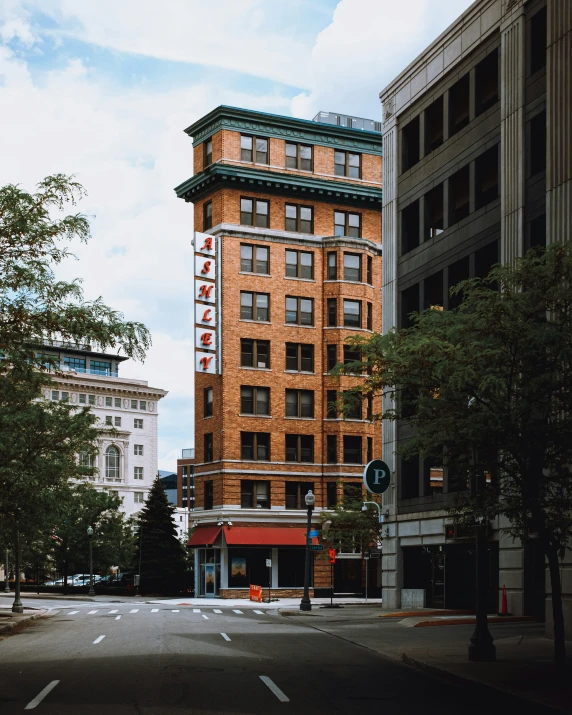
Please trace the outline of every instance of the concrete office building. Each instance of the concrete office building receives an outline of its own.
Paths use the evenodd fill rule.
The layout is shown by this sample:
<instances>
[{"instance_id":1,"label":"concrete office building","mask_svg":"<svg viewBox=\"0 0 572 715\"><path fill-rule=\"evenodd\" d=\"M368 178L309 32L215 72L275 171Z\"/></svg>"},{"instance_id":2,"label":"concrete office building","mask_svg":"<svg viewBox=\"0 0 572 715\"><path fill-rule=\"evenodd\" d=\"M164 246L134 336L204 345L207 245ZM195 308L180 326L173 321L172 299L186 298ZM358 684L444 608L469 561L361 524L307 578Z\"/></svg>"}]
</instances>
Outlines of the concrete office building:
<instances>
[{"instance_id":1,"label":"concrete office building","mask_svg":"<svg viewBox=\"0 0 572 715\"><path fill-rule=\"evenodd\" d=\"M304 497L310 489L316 494L315 524L321 524L321 510L333 508L346 490L361 490L362 465L381 452L381 434L369 415L381 407L371 402L343 420L335 408L337 392L355 384L359 377L334 378L328 373L338 361L356 359L343 341L350 335L366 335L381 329L381 127L360 119L322 112L312 121L220 106L185 130L194 142L194 176L176 188L177 195L195 206L195 435L196 455L191 522L195 527L190 544L196 547L196 594L248 598L248 584L269 585L283 595L300 595L303 584L306 511ZM337 591L362 592L362 554L349 554L336 565ZM315 588L330 586L328 559L315 558ZM181 459L178 466L181 477L181 506L190 506L186 481L192 461ZM381 584L377 570L369 583ZM266 558L272 562L270 578Z\"/></svg>"},{"instance_id":2,"label":"concrete office building","mask_svg":"<svg viewBox=\"0 0 572 715\"><path fill-rule=\"evenodd\" d=\"M465 278L485 275L493 263L513 261L531 246L570 239L572 229L572 3L566 0L478 0L381 92L383 119L383 330L406 325L408 313L431 306L453 307L448 288ZM470 606L474 596L474 549L471 534L464 534L449 523L445 510L459 484L446 472L441 483L430 478L431 464L397 460L395 446L409 434L407 424L383 425L383 453L395 476L394 485L385 496L384 504L391 511L383 551L383 608L396 608L425 593L428 607ZM544 559L532 538L514 542L496 523L489 542L493 580L489 602L491 609L497 610L498 587L507 586L509 611L515 615L550 615L550 599L545 599ZM568 554L563 565L567 626L572 622L571 562Z\"/></svg>"}]
</instances>

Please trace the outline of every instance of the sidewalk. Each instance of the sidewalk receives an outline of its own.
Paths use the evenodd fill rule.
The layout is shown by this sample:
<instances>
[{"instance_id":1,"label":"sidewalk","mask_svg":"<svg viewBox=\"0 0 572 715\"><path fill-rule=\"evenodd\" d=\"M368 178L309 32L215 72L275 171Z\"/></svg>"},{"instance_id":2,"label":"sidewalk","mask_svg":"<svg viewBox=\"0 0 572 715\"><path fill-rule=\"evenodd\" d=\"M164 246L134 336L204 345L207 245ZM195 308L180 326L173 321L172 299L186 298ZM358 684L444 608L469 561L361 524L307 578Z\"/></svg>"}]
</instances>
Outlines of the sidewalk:
<instances>
[{"instance_id":1,"label":"sidewalk","mask_svg":"<svg viewBox=\"0 0 572 715\"><path fill-rule=\"evenodd\" d=\"M36 610L32 613L25 613L21 614L11 613L0 613L0 636L25 622L37 619L47 614L49 611L41 610Z\"/></svg>"}]
</instances>

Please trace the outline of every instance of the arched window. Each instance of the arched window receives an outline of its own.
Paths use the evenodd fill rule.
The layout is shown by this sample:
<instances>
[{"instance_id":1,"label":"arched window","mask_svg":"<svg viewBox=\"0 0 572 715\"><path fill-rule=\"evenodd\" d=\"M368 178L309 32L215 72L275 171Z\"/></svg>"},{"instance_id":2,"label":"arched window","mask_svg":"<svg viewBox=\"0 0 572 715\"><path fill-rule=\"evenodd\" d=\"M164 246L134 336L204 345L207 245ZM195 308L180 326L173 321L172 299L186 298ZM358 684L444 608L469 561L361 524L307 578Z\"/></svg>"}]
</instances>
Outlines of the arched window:
<instances>
[{"instance_id":1,"label":"arched window","mask_svg":"<svg viewBox=\"0 0 572 715\"><path fill-rule=\"evenodd\" d=\"M112 445L108 447L105 454L106 468L106 479L113 480L120 480L120 454L118 448Z\"/></svg>"}]
</instances>

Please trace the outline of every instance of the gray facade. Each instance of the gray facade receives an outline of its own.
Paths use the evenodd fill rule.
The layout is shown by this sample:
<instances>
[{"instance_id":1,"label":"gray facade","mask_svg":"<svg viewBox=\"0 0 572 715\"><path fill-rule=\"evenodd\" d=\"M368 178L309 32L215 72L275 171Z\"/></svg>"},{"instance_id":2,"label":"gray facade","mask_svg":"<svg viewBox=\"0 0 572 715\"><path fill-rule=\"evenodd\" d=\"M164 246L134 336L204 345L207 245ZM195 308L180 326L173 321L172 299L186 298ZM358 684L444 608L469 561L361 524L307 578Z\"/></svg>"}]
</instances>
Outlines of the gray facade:
<instances>
[{"instance_id":1,"label":"gray facade","mask_svg":"<svg viewBox=\"0 0 572 715\"><path fill-rule=\"evenodd\" d=\"M450 308L456 299L449 297L449 288L465 278L485 275L493 263L513 261L531 246L569 238L572 226L572 3L566 0L478 0L380 94L384 112L383 143L383 331L407 324L407 313L434 305ZM431 464L401 463L395 452L398 442L407 437L408 425L392 423L383 425L384 458L396 476L384 502L390 513L384 541L383 574L383 608L402 607L402 589L426 588L427 606L461 607L470 605L472 541L450 525L444 509L458 486L446 471L441 481L432 478ZM490 540L491 568L499 579L491 588L490 607L496 609L497 588L507 585L509 612L539 616L545 607L544 562L532 543L516 543L496 524ZM568 627L572 618L572 562L563 564Z\"/></svg>"}]
</instances>

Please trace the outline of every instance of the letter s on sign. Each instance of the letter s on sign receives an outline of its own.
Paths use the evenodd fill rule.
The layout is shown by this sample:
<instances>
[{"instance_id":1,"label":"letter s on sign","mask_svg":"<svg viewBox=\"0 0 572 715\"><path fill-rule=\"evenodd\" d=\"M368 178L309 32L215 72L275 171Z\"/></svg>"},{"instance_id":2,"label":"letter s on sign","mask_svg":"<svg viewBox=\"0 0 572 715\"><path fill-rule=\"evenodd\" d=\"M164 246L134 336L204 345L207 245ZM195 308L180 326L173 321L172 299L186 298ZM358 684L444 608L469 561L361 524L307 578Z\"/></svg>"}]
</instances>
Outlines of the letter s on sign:
<instances>
[{"instance_id":1,"label":"letter s on sign","mask_svg":"<svg viewBox=\"0 0 572 715\"><path fill-rule=\"evenodd\" d=\"M206 275L210 273L212 261L208 260L206 262L205 260L203 267L201 271L202 274Z\"/></svg>"}]
</instances>

